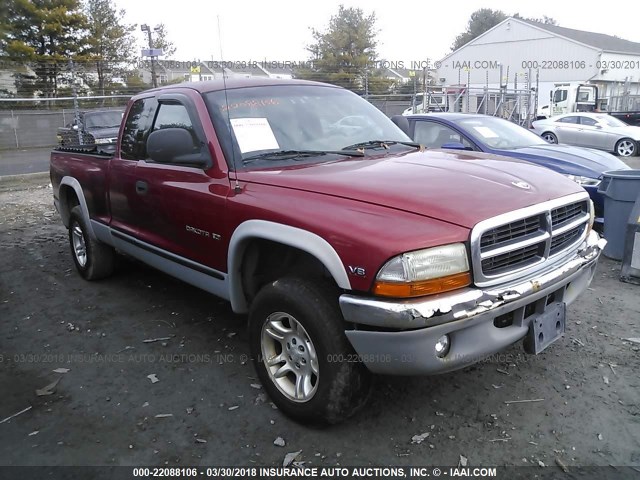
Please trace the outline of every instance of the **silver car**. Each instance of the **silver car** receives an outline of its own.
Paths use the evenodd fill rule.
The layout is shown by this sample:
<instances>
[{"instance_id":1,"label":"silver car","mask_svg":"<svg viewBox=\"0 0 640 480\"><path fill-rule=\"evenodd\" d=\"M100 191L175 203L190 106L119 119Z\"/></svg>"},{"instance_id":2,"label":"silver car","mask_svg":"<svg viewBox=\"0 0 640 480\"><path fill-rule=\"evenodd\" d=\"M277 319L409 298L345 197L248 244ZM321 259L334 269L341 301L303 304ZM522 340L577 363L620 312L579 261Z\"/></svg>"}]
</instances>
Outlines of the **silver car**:
<instances>
[{"instance_id":1,"label":"silver car","mask_svg":"<svg viewBox=\"0 0 640 480\"><path fill-rule=\"evenodd\" d=\"M622 157L629 157L638 154L640 138L640 127L628 125L622 121L607 114L599 113L570 113L532 122L532 126L535 132L550 143L560 143L592 148L608 151Z\"/></svg>"}]
</instances>

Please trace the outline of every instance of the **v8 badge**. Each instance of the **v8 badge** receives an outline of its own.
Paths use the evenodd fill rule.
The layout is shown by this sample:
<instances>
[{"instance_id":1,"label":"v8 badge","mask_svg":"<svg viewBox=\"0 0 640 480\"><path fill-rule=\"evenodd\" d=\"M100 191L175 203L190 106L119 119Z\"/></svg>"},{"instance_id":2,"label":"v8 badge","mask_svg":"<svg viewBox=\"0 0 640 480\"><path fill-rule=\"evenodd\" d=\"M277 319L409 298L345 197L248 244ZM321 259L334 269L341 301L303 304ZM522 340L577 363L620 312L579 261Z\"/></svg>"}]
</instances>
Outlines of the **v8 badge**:
<instances>
[{"instance_id":1,"label":"v8 badge","mask_svg":"<svg viewBox=\"0 0 640 480\"><path fill-rule=\"evenodd\" d=\"M348 266L349 272L352 275L363 277L367 276L366 275L366 271L364 268L356 266Z\"/></svg>"}]
</instances>

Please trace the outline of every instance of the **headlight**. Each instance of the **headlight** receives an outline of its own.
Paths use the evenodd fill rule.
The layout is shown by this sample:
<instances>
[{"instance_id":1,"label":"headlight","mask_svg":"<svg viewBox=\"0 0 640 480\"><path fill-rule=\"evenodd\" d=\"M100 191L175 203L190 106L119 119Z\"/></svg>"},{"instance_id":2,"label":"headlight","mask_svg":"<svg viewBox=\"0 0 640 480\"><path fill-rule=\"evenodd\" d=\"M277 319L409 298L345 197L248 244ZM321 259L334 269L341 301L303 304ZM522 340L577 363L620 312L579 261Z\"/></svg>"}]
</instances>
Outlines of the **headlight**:
<instances>
[{"instance_id":1,"label":"headlight","mask_svg":"<svg viewBox=\"0 0 640 480\"><path fill-rule=\"evenodd\" d=\"M373 293L380 296L395 297L413 297L445 292L466 286L471 283L471 278L466 248L462 242L448 245L410 252L395 257L388 261L379 271L373 288Z\"/></svg>"},{"instance_id":2,"label":"headlight","mask_svg":"<svg viewBox=\"0 0 640 480\"><path fill-rule=\"evenodd\" d=\"M100 139L95 139L95 143L96 145L101 144L107 144L112 143L113 140L109 138L98 138Z\"/></svg>"},{"instance_id":3,"label":"headlight","mask_svg":"<svg viewBox=\"0 0 640 480\"><path fill-rule=\"evenodd\" d=\"M566 177L582 186L596 186L600 184L601 180L596 178L585 177L585 176L572 175L568 174L570 175L565 175Z\"/></svg>"},{"instance_id":4,"label":"headlight","mask_svg":"<svg viewBox=\"0 0 640 480\"><path fill-rule=\"evenodd\" d=\"M595 207L593 202L590 198L589 201L589 213L590 215L588 227L588 232L586 233L590 233L593 227L595 220Z\"/></svg>"}]
</instances>

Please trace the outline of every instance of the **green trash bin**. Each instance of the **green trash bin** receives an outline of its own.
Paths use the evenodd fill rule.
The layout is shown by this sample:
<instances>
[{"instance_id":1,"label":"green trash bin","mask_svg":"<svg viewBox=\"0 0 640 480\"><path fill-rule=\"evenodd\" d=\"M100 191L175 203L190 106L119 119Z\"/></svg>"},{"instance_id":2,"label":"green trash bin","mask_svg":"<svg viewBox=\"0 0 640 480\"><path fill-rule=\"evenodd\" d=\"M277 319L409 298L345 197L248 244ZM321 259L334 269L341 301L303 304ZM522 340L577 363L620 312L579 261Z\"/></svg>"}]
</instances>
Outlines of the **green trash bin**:
<instances>
[{"instance_id":1,"label":"green trash bin","mask_svg":"<svg viewBox=\"0 0 640 480\"><path fill-rule=\"evenodd\" d=\"M604 172L602 181L597 191L604 196L604 236L608 243L603 252L605 256L617 260L622 260L624 253L626 231L629 218L640 189L640 170L634 169Z\"/></svg>"}]
</instances>

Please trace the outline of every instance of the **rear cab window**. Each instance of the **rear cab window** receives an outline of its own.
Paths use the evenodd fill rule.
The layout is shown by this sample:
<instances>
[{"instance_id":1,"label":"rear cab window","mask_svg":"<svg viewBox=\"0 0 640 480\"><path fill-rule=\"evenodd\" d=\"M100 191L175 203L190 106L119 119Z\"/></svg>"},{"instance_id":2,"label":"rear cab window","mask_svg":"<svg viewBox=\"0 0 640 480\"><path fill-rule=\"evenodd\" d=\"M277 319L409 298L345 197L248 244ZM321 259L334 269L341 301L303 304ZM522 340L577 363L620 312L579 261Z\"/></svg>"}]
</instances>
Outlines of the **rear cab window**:
<instances>
[{"instance_id":1,"label":"rear cab window","mask_svg":"<svg viewBox=\"0 0 640 480\"><path fill-rule=\"evenodd\" d=\"M120 151L120 155L122 159L133 160L144 160L147 158L146 145L146 139L151 130L153 120L158 104L157 100L153 97L147 97L135 101L129 110L122 136Z\"/></svg>"}]
</instances>

